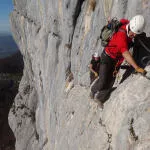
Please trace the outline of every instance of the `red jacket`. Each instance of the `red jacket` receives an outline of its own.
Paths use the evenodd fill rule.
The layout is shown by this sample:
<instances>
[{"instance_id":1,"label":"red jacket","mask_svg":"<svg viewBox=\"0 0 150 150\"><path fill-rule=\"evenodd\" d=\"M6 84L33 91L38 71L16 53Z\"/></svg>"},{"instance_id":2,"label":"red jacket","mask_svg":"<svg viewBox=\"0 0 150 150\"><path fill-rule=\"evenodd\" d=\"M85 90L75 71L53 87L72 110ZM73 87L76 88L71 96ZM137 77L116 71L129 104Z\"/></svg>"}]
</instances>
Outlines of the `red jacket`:
<instances>
[{"instance_id":1,"label":"red jacket","mask_svg":"<svg viewBox=\"0 0 150 150\"><path fill-rule=\"evenodd\" d=\"M105 47L105 52L112 58L120 62L119 63L118 65L121 64L124 59L122 55L124 52L129 50L128 46L132 41L132 39L127 36L127 31L126 26L129 22L129 21L125 19L121 19L120 21L123 25L119 28L124 30L119 30L118 32L114 33L110 41L109 42L108 46Z\"/></svg>"}]
</instances>

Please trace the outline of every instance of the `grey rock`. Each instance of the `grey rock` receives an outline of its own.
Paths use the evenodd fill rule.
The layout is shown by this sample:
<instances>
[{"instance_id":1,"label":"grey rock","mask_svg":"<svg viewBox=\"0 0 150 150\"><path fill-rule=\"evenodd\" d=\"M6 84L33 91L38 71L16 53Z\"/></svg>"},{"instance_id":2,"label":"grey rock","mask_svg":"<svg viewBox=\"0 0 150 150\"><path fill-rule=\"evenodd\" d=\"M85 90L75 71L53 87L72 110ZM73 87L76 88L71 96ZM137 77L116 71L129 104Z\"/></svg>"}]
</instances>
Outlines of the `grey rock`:
<instances>
[{"instance_id":1,"label":"grey rock","mask_svg":"<svg viewBox=\"0 0 150 150\"><path fill-rule=\"evenodd\" d=\"M89 99L89 71L87 67L91 58L92 53L96 51L101 53L103 49L101 46L99 38L101 29L106 22L108 16L116 16L119 18L125 17L129 19L136 14L140 13L144 15L147 22L145 30L148 34L150 32L149 23L149 11L150 5L149 1L133 0L116 0L112 1L104 0L96 0L96 6L91 5L91 0L87 1L81 0L60 0L56 1L52 0L14 0L14 10L11 15L10 19L13 35L23 56L24 62L24 74L19 89L18 95L16 96L14 104L9 114L9 122L16 138L16 150L70 150L76 150L80 149L85 150L125 150L129 149L140 150L149 150L149 136L150 132L149 113L149 82L146 78L139 76L131 76L114 91L105 106L103 111L99 109L97 105L93 101ZM74 80L69 82L74 82L74 87L66 94L65 90L67 76L72 72Z\"/></svg>"}]
</instances>

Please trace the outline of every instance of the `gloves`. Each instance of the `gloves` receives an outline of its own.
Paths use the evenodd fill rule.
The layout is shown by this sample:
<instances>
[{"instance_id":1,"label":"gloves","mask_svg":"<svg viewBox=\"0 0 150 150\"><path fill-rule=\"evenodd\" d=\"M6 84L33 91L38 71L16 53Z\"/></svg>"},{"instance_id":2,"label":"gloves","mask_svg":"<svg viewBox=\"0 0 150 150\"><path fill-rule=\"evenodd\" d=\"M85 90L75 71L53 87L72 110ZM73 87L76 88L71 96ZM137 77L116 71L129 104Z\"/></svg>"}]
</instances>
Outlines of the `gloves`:
<instances>
[{"instance_id":1,"label":"gloves","mask_svg":"<svg viewBox=\"0 0 150 150\"><path fill-rule=\"evenodd\" d=\"M96 78L98 77L98 73L96 71L94 74Z\"/></svg>"},{"instance_id":2,"label":"gloves","mask_svg":"<svg viewBox=\"0 0 150 150\"><path fill-rule=\"evenodd\" d=\"M136 72L142 74L142 75L146 75L147 72L142 68L139 67L135 69Z\"/></svg>"}]
</instances>

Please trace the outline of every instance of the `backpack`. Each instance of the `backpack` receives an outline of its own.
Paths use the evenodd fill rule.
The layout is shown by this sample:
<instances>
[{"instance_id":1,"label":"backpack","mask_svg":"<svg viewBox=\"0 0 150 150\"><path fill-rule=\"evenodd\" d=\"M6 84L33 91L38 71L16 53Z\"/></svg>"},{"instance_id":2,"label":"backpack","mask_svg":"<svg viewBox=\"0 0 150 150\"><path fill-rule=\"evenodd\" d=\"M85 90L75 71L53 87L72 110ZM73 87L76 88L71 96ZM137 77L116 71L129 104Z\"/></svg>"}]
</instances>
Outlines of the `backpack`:
<instances>
[{"instance_id":1,"label":"backpack","mask_svg":"<svg viewBox=\"0 0 150 150\"><path fill-rule=\"evenodd\" d=\"M108 44L113 34L118 31L122 24L117 18L113 18L112 20L111 18L111 21L101 29L100 40L101 38L101 45L104 47L106 47Z\"/></svg>"}]
</instances>

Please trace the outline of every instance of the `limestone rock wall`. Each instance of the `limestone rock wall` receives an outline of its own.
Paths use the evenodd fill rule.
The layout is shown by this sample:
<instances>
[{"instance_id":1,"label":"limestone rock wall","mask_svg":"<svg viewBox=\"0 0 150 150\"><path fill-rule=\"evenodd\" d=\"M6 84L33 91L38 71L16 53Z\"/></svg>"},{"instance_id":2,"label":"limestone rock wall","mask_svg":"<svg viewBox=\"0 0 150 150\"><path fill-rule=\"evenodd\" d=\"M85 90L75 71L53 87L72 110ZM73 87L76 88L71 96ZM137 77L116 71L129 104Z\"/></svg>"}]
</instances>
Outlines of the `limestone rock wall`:
<instances>
[{"instance_id":1,"label":"limestone rock wall","mask_svg":"<svg viewBox=\"0 0 150 150\"><path fill-rule=\"evenodd\" d=\"M16 150L75 150L79 149L86 150L108 150L112 149L116 150L125 149L135 149L139 150L143 148L148 149L148 137L150 125L147 121L149 114L148 103L149 105L149 94L148 90L149 86L149 82L142 78L134 77L135 81L131 77L124 85L120 85L117 90L112 96L106 105L103 112L97 107L97 105L88 98L89 92L89 77L88 66L92 53L96 51L102 52L99 37L101 28L106 22L107 16L116 16L119 18L125 17L129 19L137 13L143 14L146 18L147 24L145 30L150 34L149 21L149 16L150 4L148 0L99 0L13 0L14 4L14 10L11 15L10 19L12 27L12 31L15 39L23 56L24 62L24 74L21 81L18 94L9 115L9 123L16 137ZM138 84L143 84L139 90L138 94L130 89L131 94L124 96L123 91L125 86L127 94L129 86L134 85L133 88L136 89ZM130 132L129 127L138 139L134 142L129 143L128 135ZM145 102L139 110L138 101ZM146 92L142 98L140 95L140 90ZM140 130L141 125L147 127ZM134 95L135 100L131 103L133 96ZM70 91L74 84L74 88ZM139 113L143 110L142 114ZM133 125L136 125L134 129Z\"/></svg>"}]
</instances>

